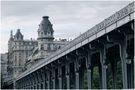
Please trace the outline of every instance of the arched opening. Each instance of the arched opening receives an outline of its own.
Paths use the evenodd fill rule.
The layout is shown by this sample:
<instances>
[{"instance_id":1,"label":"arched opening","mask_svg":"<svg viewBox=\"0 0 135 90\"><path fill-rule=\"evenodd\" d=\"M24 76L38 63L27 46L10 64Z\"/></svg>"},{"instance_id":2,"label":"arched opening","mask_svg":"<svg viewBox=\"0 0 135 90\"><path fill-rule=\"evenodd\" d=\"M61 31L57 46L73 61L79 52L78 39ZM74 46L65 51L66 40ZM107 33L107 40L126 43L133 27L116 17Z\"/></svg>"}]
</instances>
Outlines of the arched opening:
<instances>
[{"instance_id":1,"label":"arched opening","mask_svg":"<svg viewBox=\"0 0 135 90\"><path fill-rule=\"evenodd\" d=\"M108 47L107 54L107 58L108 62L109 62L107 66L108 66L107 71L107 88L110 88L108 89L113 88L115 89L116 88L120 89L123 88L122 79L122 66L121 68L122 65L120 57L120 52L119 54L120 50L119 52L120 48L119 45L114 45L116 46L113 46L109 48Z\"/></svg>"},{"instance_id":2,"label":"arched opening","mask_svg":"<svg viewBox=\"0 0 135 90\"><path fill-rule=\"evenodd\" d=\"M101 71L102 72L100 60L100 53L98 52L93 54L92 54L91 58L92 68L91 73L92 71L92 89L98 89L102 88L101 86L102 82L101 84L102 78L101 74L102 75Z\"/></svg>"}]
</instances>

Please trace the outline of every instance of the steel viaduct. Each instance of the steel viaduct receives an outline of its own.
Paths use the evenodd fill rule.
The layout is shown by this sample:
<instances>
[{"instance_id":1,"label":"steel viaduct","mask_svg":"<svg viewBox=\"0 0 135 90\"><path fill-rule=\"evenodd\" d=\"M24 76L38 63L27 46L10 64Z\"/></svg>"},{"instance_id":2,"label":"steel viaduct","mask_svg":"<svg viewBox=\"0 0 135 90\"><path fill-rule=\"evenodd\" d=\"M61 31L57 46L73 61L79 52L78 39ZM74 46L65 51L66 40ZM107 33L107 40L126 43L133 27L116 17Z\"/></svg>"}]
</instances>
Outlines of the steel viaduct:
<instances>
[{"instance_id":1,"label":"steel viaduct","mask_svg":"<svg viewBox=\"0 0 135 90\"><path fill-rule=\"evenodd\" d=\"M109 88L118 88L118 83L121 87L120 88L125 88L123 89L131 88L135 88L134 83L135 85L134 78L134 24L134 2L133 2L128 5L122 9L93 27L87 31L76 38L63 48L58 51L47 58L36 64L36 65L29 69L24 72L17 77L16 77L14 86L18 89L80 89L87 88L89 89L94 88L95 78L94 78L96 74L94 72L97 68L98 80L98 88L104 89ZM108 84L109 82L111 85L110 87ZM108 80L111 79L111 81Z\"/></svg>"}]
</instances>

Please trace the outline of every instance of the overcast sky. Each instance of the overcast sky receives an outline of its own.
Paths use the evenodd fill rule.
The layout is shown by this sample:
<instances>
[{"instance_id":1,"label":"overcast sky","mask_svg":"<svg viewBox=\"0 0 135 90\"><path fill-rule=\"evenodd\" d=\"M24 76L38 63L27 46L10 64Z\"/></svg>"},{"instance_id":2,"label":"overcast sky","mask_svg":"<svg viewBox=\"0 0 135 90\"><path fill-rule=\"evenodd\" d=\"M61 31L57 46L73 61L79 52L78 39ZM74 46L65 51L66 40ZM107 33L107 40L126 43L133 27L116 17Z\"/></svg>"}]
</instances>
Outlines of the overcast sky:
<instances>
[{"instance_id":1,"label":"overcast sky","mask_svg":"<svg viewBox=\"0 0 135 90\"><path fill-rule=\"evenodd\" d=\"M13 34L17 33L16 32L16 29L20 28L23 35L24 35L24 39L28 39L32 38L37 39L37 32L38 26L42 19L42 16L47 16L51 17L49 18L51 22L53 25L54 32L54 36L57 38L74 38L86 31L114 13L127 5L132 1L125 1L55 1L57 2L51 1L5 1L1 2L1 17L2 15L1 22L2 28L0 33L1 35L0 44L1 46L0 53L8 52L7 51L8 44L8 40L10 35L10 30L13 30Z\"/></svg>"}]
</instances>

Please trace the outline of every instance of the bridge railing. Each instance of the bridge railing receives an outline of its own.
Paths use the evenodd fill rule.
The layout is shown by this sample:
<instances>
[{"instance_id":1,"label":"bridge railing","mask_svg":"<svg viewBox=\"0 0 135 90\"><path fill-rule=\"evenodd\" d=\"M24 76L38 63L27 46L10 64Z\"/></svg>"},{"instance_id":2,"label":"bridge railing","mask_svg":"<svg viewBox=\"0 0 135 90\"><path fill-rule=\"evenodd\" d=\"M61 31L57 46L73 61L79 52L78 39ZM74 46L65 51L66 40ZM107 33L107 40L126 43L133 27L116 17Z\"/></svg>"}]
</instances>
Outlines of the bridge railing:
<instances>
[{"instance_id":1,"label":"bridge railing","mask_svg":"<svg viewBox=\"0 0 135 90\"><path fill-rule=\"evenodd\" d=\"M34 70L32 71L36 70L40 65L41 67L43 63L47 63L52 62L49 60L53 60L51 59L58 57L58 55L59 55L66 51L77 44L90 37L94 35L104 29L115 23L126 16L127 16L134 12L134 2L131 3L119 11L109 17L93 27L84 33L79 36L73 40L68 43L70 44L68 44L64 47L59 50L50 56L46 58L34 66L24 72L20 75L19 74L18 78L24 76L30 72L28 71Z\"/></svg>"}]
</instances>

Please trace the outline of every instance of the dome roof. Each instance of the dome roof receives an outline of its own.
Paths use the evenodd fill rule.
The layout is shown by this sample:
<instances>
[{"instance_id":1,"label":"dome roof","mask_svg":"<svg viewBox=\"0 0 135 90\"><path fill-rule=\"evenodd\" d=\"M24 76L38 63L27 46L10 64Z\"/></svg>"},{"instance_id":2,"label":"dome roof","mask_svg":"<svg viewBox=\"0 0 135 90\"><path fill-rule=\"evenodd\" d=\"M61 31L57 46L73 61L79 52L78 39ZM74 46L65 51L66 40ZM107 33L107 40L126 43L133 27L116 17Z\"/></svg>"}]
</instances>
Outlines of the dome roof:
<instances>
[{"instance_id":1,"label":"dome roof","mask_svg":"<svg viewBox=\"0 0 135 90\"><path fill-rule=\"evenodd\" d=\"M38 32L39 31L45 31L43 32L53 31L52 25L50 21L49 20L49 16L43 16L43 18L39 26Z\"/></svg>"}]
</instances>

